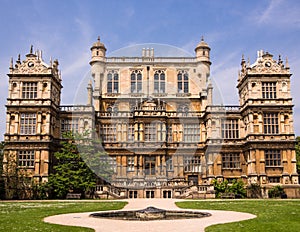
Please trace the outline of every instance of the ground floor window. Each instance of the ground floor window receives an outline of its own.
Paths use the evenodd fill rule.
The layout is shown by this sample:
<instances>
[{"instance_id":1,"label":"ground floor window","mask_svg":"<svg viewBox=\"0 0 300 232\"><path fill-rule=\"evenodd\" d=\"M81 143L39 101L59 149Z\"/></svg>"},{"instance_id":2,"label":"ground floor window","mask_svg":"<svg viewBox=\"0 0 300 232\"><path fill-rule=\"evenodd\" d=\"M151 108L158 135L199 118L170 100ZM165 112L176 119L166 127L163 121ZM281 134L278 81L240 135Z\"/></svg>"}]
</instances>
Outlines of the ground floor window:
<instances>
[{"instance_id":1,"label":"ground floor window","mask_svg":"<svg viewBox=\"0 0 300 232\"><path fill-rule=\"evenodd\" d=\"M268 177L269 184L270 183L280 183L280 177Z\"/></svg>"},{"instance_id":2,"label":"ground floor window","mask_svg":"<svg viewBox=\"0 0 300 232\"><path fill-rule=\"evenodd\" d=\"M147 190L146 193L146 198L154 198L155 194L154 190Z\"/></svg>"},{"instance_id":3,"label":"ground floor window","mask_svg":"<svg viewBox=\"0 0 300 232\"><path fill-rule=\"evenodd\" d=\"M129 193L129 198L137 198L138 194L139 193L135 190L130 190Z\"/></svg>"},{"instance_id":4,"label":"ground floor window","mask_svg":"<svg viewBox=\"0 0 300 232\"><path fill-rule=\"evenodd\" d=\"M170 190L164 190L163 193L163 198L172 198L172 191Z\"/></svg>"}]
</instances>

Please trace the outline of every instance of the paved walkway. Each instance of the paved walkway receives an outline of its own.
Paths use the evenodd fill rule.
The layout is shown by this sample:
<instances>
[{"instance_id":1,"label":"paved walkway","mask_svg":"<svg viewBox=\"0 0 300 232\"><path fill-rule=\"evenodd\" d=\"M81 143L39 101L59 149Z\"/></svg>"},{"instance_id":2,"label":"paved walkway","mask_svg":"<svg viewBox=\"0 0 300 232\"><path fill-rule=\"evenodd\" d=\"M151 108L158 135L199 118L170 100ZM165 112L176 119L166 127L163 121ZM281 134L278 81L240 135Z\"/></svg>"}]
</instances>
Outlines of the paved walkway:
<instances>
[{"instance_id":1,"label":"paved walkway","mask_svg":"<svg viewBox=\"0 0 300 232\"><path fill-rule=\"evenodd\" d=\"M105 232L109 231L118 232L156 232L160 231L171 232L200 232L210 225L217 224L221 224L225 223L251 219L256 217L255 215L244 213L229 211L207 210L198 210L202 212L208 212L212 214L212 216L203 218L195 219L164 220L146 221L128 221L108 219L93 218L88 216L92 213L75 213L51 216L44 219L45 222L56 224L71 225L93 228L97 232ZM172 199L127 199L125 200L130 203L124 207L124 210L130 210L143 209L149 206L152 206L163 209L179 209L174 203L180 200Z\"/></svg>"}]
</instances>

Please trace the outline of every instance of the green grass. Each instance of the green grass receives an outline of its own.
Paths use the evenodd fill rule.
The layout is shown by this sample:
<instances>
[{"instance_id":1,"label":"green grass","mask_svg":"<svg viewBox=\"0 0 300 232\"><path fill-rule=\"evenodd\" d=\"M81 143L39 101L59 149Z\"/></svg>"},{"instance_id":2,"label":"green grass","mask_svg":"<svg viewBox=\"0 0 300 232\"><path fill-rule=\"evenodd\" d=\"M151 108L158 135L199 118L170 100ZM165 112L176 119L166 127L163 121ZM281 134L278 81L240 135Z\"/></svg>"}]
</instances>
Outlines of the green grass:
<instances>
[{"instance_id":1,"label":"green grass","mask_svg":"<svg viewBox=\"0 0 300 232\"><path fill-rule=\"evenodd\" d=\"M264 232L296 232L300 231L300 200L223 200L221 201L189 201L176 203L177 206L181 208L197 209L226 210L244 212L250 213L256 215L258 218L239 222L216 225L211 226L206 228L205 232L219 232L224 231L228 232L232 231L237 232L239 231L244 232L251 232L255 231Z\"/></svg>"},{"instance_id":2,"label":"green grass","mask_svg":"<svg viewBox=\"0 0 300 232\"><path fill-rule=\"evenodd\" d=\"M11 231L30 232L36 231L49 232L62 232L95 231L87 228L64 226L59 225L44 223L43 218L53 215L69 213L82 212L97 211L110 210L114 210L123 208L127 203L125 202L106 202L102 201L96 202L95 201L91 202L65 201L58 202L54 201L32 202L0 202L0 231L13 232Z\"/></svg>"}]
</instances>

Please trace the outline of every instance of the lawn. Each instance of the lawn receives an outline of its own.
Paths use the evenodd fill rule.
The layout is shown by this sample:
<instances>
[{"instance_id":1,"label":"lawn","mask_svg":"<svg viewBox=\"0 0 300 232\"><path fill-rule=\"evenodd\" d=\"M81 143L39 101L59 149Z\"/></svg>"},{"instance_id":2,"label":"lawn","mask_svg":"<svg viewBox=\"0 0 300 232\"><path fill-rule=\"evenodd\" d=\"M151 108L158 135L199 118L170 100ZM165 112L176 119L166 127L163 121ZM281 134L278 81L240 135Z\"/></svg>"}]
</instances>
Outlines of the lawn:
<instances>
[{"instance_id":1,"label":"lawn","mask_svg":"<svg viewBox=\"0 0 300 232\"><path fill-rule=\"evenodd\" d=\"M127 203L125 202L106 202L102 201L96 202L95 201L91 202L65 201L58 202L54 201L32 202L0 202L0 231L13 232L11 231L28 232L37 231L46 232L70 232L95 231L87 228L74 227L57 225L53 224L44 223L43 218L53 215L69 213L82 212L97 211L110 210L114 210L123 208Z\"/></svg>"},{"instance_id":2,"label":"lawn","mask_svg":"<svg viewBox=\"0 0 300 232\"><path fill-rule=\"evenodd\" d=\"M181 208L198 209L223 210L227 210L251 213L256 215L257 218L250 220L238 222L219 225L214 225L206 228L205 232L219 232L224 231L228 232L232 231L237 232L239 231L244 232L251 232L255 231L264 232L296 232L300 231L300 200L224 200L220 201L195 201L177 202L176 205Z\"/></svg>"}]
</instances>

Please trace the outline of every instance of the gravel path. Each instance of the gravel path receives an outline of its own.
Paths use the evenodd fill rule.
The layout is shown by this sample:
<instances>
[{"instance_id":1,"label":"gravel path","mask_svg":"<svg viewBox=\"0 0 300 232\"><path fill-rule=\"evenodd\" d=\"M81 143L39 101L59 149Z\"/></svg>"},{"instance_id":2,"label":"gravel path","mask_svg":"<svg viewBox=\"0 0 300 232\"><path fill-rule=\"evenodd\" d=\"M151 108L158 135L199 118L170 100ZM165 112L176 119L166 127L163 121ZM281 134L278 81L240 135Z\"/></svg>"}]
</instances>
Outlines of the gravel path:
<instances>
[{"instance_id":1,"label":"gravel path","mask_svg":"<svg viewBox=\"0 0 300 232\"><path fill-rule=\"evenodd\" d=\"M51 216L44 219L45 222L56 224L80 226L92 228L97 232L105 232L109 231L118 232L156 232L160 231L169 232L200 232L210 225L227 223L251 219L257 217L252 214L229 211L209 210L198 210L202 212L208 212L212 214L212 216L203 218L195 219L164 220L146 221L128 221L108 219L93 218L88 216L92 213L75 213ZM180 210L174 203L180 200L172 199L126 199L125 201L130 202L124 208L124 210L130 210L143 209L149 206L157 207L157 208L169 210Z\"/></svg>"}]
</instances>

